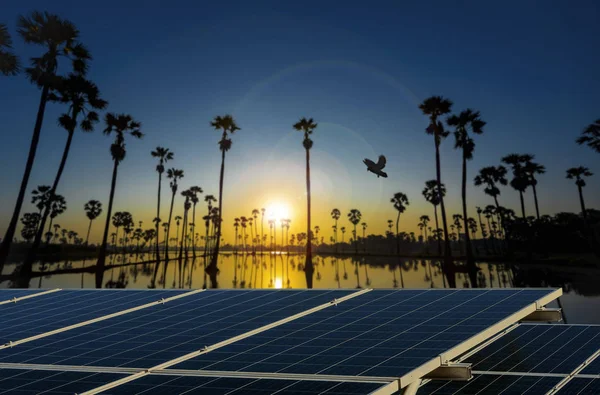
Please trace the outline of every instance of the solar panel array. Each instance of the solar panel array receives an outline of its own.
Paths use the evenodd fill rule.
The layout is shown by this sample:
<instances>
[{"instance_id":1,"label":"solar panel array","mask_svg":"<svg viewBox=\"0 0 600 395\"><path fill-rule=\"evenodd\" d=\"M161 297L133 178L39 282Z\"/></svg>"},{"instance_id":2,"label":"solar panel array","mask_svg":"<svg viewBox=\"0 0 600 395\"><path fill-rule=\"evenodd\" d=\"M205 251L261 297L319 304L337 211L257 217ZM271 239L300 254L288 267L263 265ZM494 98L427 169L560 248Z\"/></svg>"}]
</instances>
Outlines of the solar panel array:
<instances>
[{"instance_id":1,"label":"solar panel array","mask_svg":"<svg viewBox=\"0 0 600 395\"><path fill-rule=\"evenodd\" d=\"M77 394L183 393L306 394L310 393L341 394L392 393L440 366L441 360L456 358L481 342L514 324L560 295L560 290L543 289L405 290L205 290L190 291L128 290L0 290L0 300L12 300L0 306L0 341L6 345L0 347L0 393L29 394L36 393ZM569 350L579 349L581 354L549 354L543 369L527 359L497 359L508 350L497 341L489 345L496 351L484 359L478 354L472 355L474 367L510 367L566 371L600 339L597 329L576 328L565 334L548 326L532 345L523 341L535 333L524 324L504 335L513 337L512 348L534 347L546 339L557 344L564 338L570 341ZM496 374L496 384L511 381L503 387L524 388L557 385L563 377L522 377ZM484 385L491 375L479 375L469 383ZM421 388L434 388L433 381ZM558 363L558 358L564 356L569 360Z\"/></svg>"},{"instance_id":2,"label":"solar panel array","mask_svg":"<svg viewBox=\"0 0 600 395\"><path fill-rule=\"evenodd\" d=\"M419 393L442 395L465 393L474 394L493 393L509 395L515 394L544 394L551 392L562 394L598 394L600 375L593 376L593 371L597 368L598 357L589 365L590 359L595 358L600 351L600 325L571 325L521 324L511 328L486 347L460 360L471 364L474 378L467 382L454 382L432 381L426 383L419 389Z\"/></svg>"}]
</instances>

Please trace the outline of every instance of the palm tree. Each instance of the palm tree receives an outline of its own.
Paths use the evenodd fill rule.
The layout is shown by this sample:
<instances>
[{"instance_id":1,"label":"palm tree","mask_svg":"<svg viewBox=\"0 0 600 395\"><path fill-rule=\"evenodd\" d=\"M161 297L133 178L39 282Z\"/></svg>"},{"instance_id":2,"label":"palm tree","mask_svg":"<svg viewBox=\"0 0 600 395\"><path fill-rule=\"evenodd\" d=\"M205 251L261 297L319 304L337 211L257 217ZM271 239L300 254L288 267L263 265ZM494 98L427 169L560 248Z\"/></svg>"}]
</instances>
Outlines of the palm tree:
<instances>
[{"instance_id":1,"label":"palm tree","mask_svg":"<svg viewBox=\"0 0 600 395\"><path fill-rule=\"evenodd\" d=\"M447 114L451 111L452 103L451 101L440 96L432 96L424 101L419 107L425 115L429 116L430 123L426 130L426 133L434 136L436 166L436 178L438 189L441 189L441 165L439 149L442 139L448 136L449 132L445 131L443 124L438 118L443 115ZM448 231L445 207L444 202L444 197L439 195L445 242L445 248L444 255L445 255L444 264L449 268L452 264L451 251L448 236Z\"/></svg>"},{"instance_id":2,"label":"palm tree","mask_svg":"<svg viewBox=\"0 0 600 395\"><path fill-rule=\"evenodd\" d=\"M529 181L524 171L524 167L526 156L517 154L510 154L502 158L502 162L512 166L513 174L513 178L510 182L510 184L513 188L519 192L521 205L522 214L522 218L525 219L526 217L525 210L524 199L523 195L529 185Z\"/></svg>"},{"instance_id":3,"label":"palm tree","mask_svg":"<svg viewBox=\"0 0 600 395\"><path fill-rule=\"evenodd\" d=\"M537 184L536 174L545 174L545 166L541 165L537 163L533 162L534 155L527 154L523 155L524 165L523 170L532 188L534 199L537 220L541 219L540 218L536 186Z\"/></svg>"},{"instance_id":4,"label":"palm tree","mask_svg":"<svg viewBox=\"0 0 600 395\"><path fill-rule=\"evenodd\" d=\"M202 218L205 219L206 232L206 236L205 237L207 241L205 244L205 260L208 255L208 242L210 239L210 229L211 219L212 207L213 209L212 203L217 201L217 199L212 195L205 195L204 199L207 204L208 212L207 210L207 215Z\"/></svg>"},{"instance_id":5,"label":"palm tree","mask_svg":"<svg viewBox=\"0 0 600 395\"><path fill-rule=\"evenodd\" d=\"M258 237L258 220L257 222L258 214L261 212L257 209L253 209L252 211L252 215L254 219L254 229L256 236L257 239Z\"/></svg>"},{"instance_id":6,"label":"palm tree","mask_svg":"<svg viewBox=\"0 0 600 395\"><path fill-rule=\"evenodd\" d=\"M434 215L436 226L436 236L440 228L438 220L437 206L440 204L440 196L444 197L446 193L445 185L441 182L439 189L438 186L437 180L430 180L425 182L425 187L422 192L423 196L429 203L433 205L434 209ZM441 257L442 254L441 241L440 237L436 237L438 246L438 253Z\"/></svg>"},{"instance_id":7,"label":"palm tree","mask_svg":"<svg viewBox=\"0 0 600 395\"><path fill-rule=\"evenodd\" d=\"M341 229L340 229L342 233L342 243L344 243L344 234L345 236L346 229L345 227L341 227Z\"/></svg>"},{"instance_id":8,"label":"palm tree","mask_svg":"<svg viewBox=\"0 0 600 395\"><path fill-rule=\"evenodd\" d=\"M356 225L360 222L362 215L360 211L356 209L351 209L349 213L348 212L348 217L349 221L353 224L354 228L353 232L355 245L356 254L358 254L358 244L356 238Z\"/></svg>"},{"instance_id":9,"label":"palm tree","mask_svg":"<svg viewBox=\"0 0 600 395\"><path fill-rule=\"evenodd\" d=\"M363 241L364 245L363 245L365 253L366 253L366 238L365 234L367 226L368 226L366 222L364 222L360 225L362 226L363 236Z\"/></svg>"},{"instance_id":10,"label":"palm tree","mask_svg":"<svg viewBox=\"0 0 600 395\"><path fill-rule=\"evenodd\" d=\"M179 169L172 168L167 170L167 177L170 181L169 185L171 189L172 195L171 200L168 220L167 225L167 237L165 240L165 261L169 260L168 259L169 248L168 241L169 243L170 228L172 217L174 204L174 200L178 189L178 181L184 177L184 171ZM177 240L179 235L179 222L181 217L176 217L177 222Z\"/></svg>"},{"instance_id":11,"label":"palm tree","mask_svg":"<svg viewBox=\"0 0 600 395\"><path fill-rule=\"evenodd\" d=\"M332 219L334 219L335 222L334 227L334 241L336 244L336 250L338 250L337 252L339 252L339 247L337 245L337 237L338 221L341 215L341 213L339 209L335 208L331 211L331 215Z\"/></svg>"},{"instance_id":12,"label":"palm tree","mask_svg":"<svg viewBox=\"0 0 600 395\"><path fill-rule=\"evenodd\" d=\"M198 194L202 194L203 192L202 188L198 186L192 186L189 188L190 194L190 198L192 205L192 224L195 230L196 218L196 206L199 201ZM196 256L196 252L195 248L196 244L194 239L192 243L193 253L193 254L194 259Z\"/></svg>"},{"instance_id":13,"label":"palm tree","mask_svg":"<svg viewBox=\"0 0 600 395\"><path fill-rule=\"evenodd\" d=\"M575 182L578 188L580 203L583 216L587 222L587 215L584 201L582 192L582 188L586 185L585 180L581 177L589 177L594 174L586 167L581 166L568 169L566 179L575 179Z\"/></svg>"},{"instance_id":14,"label":"palm tree","mask_svg":"<svg viewBox=\"0 0 600 395\"><path fill-rule=\"evenodd\" d=\"M58 232L61 227L59 224L55 224L53 225L54 231L54 238L56 242L58 239Z\"/></svg>"},{"instance_id":15,"label":"palm tree","mask_svg":"<svg viewBox=\"0 0 600 395\"><path fill-rule=\"evenodd\" d=\"M57 195L53 195L49 203L50 211L49 210L50 222L48 228L48 232L52 233L51 231L54 218L63 213L67 210L66 202L64 197L56 194ZM28 268L24 264L23 269L27 270L31 270L31 263ZM38 234L42 232L40 224ZM47 243L48 245L51 239L47 239ZM24 273L30 273L29 271Z\"/></svg>"},{"instance_id":16,"label":"palm tree","mask_svg":"<svg viewBox=\"0 0 600 395\"><path fill-rule=\"evenodd\" d=\"M429 224L430 219L428 215L422 215L420 218L420 223L423 224L424 230L424 240L426 244L428 241L427 228L428 222Z\"/></svg>"},{"instance_id":17,"label":"palm tree","mask_svg":"<svg viewBox=\"0 0 600 395\"><path fill-rule=\"evenodd\" d=\"M307 119L303 117L298 122L293 125L294 129L303 133L304 134L303 143L306 153L306 176L307 198L307 235L311 235L311 201L310 178L310 150L313 145L313 141L309 138L318 125L314 122L312 118ZM306 252L305 271L312 273L313 268L312 259L312 242L309 240L306 247Z\"/></svg>"},{"instance_id":18,"label":"palm tree","mask_svg":"<svg viewBox=\"0 0 600 395\"><path fill-rule=\"evenodd\" d=\"M16 55L11 52L12 46L12 40L9 33L7 28L5 24L0 24L0 73L6 76L12 76L17 75L20 70L20 65L19 60Z\"/></svg>"},{"instance_id":19,"label":"palm tree","mask_svg":"<svg viewBox=\"0 0 600 395\"><path fill-rule=\"evenodd\" d=\"M39 225L40 213L25 213L21 219L23 226L21 231L21 235L28 243L32 240L36 233Z\"/></svg>"},{"instance_id":20,"label":"palm tree","mask_svg":"<svg viewBox=\"0 0 600 395\"><path fill-rule=\"evenodd\" d=\"M500 207L497 197L500 195L500 191L497 185L507 185L507 178L506 180L507 169L503 166L494 167L493 165L480 169L479 174L474 179L474 185L477 186L485 185L484 193L494 198L496 208Z\"/></svg>"},{"instance_id":21,"label":"palm tree","mask_svg":"<svg viewBox=\"0 0 600 395\"><path fill-rule=\"evenodd\" d=\"M399 224L400 214L404 212L409 204L408 198L405 194L401 192L396 192L390 202L393 203L393 207L398 211L396 222L396 230L397 250L397 254L400 255L400 247L399 228Z\"/></svg>"},{"instance_id":22,"label":"palm tree","mask_svg":"<svg viewBox=\"0 0 600 395\"><path fill-rule=\"evenodd\" d=\"M218 210L221 220L217 221L215 248L213 255L212 261L209 266L213 272L216 272L221 236L221 227L223 212L222 208L223 196L224 173L225 159L225 153L232 147L232 140L228 138L228 134L233 134L240 129L235 122L231 115L216 116L210 125L217 130L222 130L222 136L219 145L222 155L220 174L219 187Z\"/></svg>"},{"instance_id":23,"label":"palm tree","mask_svg":"<svg viewBox=\"0 0 600 395\"><path fill-rule=\"evenodd\" d=\"M36 189L32 191L32 198L31 203L36 205L39 215L40 220L44 208L48 206L52 199L51 187L46 185L40 185ZM38 232L40 227L40 223L38 220Z\"/></svg>"},{"instance_id":24,"label":"palm tree","mask_svg":"<svg viewBox=\"0 0 600 395\"><path fill-rule=\"evenodd\" d=\"M587 126L581 134L579 138L575 141L580 145L586 144L595 151L600 153L600 118L593 123Z\"/></svg>"},{"instance_id":25,"label":"palm tree","mask_svg":"<svg viewBox=\"0 0 600 395\"><path fill-rule=\"evenodd\" d=\"M454 126L455 130L454 134L455 138L455 148L462 149L462 206L465 234L466 256L467 258L466 263L469 268L475 269L475 260L473 254L469 233L466 195L467 175L467 161L472 159L475 146L474 140L469 135L469 130L475 134L482 134L486 122L480 119L480 115L479 111L475 111L468 109L461 112L458 116L454 115L448 118L447 122L449 126ZM469 272L474 276L476 275L474 269ZM476 278L472 278L472 284L476 284Z\"/></svg>"},{"instance_id":26,"label":"palm tree","mask_svg":"<svg viewBox=\"0 0 600 395\"><path fill-rule=\"evenodd\" d=\"M261 256L263 252L264 234L264 218L266 210L265 208L261 208Z\"/></svg>"},{"instance_id":27,"label":"palm tree","mask_svg":"<svg viewBox=\"0 0 600 395\"><path fill-rule=\"evenodd\" d=\"M158 158L159 162L155 169L158 173L158 186L157 207L157 211L156 218L160 218L161 187L162 179L162 175L164 172L164 164L173 159L174 155L168 148L158 146L154 151L151 151L151 156L154 158ZM156 260L157 266L160 262L159 247L159 226L160 220L155 222L156 238Z\"/></svg>"},{"instance_id":28,"label":"palm tree","mask_svg":"<svg viewBox=\"0 0 600 395\"><path fill-rule=\"evenodd\" d=\"M141 139L144 136L140 130L141 124L133 119L130 115L122 114L107 113L105 117L106 128L103 133L107 135L115 134L115 139L110 148L111 155L114 163L109 200L107 216L102 242L96 267L99 273L102 273L105 265L106 251L111 217L119 165L124 159L126 155L125 142L125 135L128 134L135 138ZM96 281L96 287L99 288L103 285L101 276L97 276Z\"/></svg>"},{"instance_id":29,"label":"palm tree","mask_svg":"<svg viewBox=\"0 0 600 395\"><path fill-rule=\"evenodd\" d=\"M487 244L487 239L485 234L484 229L481 218L482 211L483 211L480 206L479 208L477 205L476 210L478 216L479 226L479 227L481 231L482 237L484 243L484 247L487 253L489 254L489 250Z\"/></svg>"},{"instance_id":30,"label":"palm tree","mask_svg":"<svg viewBox=\"0 0 600 395\"><path fill-rule=\"evenodd\" d=\"M20 16L18 23L18 32L26 43L39 45L45 47L46 51L42 56L31 58L32 67L26 68L25 71L31 82L37 85L42 91L32 138L25 169L12 217L0 247L0 272L5 264L16 229L20 213L25 196L40 137L46 103L51 99L50 94L56 85L58 78L56 74L59 66L58 61L60 57L64 57L72 61L72 69L79 74L84 74L87 69L87 61L91 58L86 48L78 41L79 31L70 21L64 20L55 15L35 11L28 17Z\"/></svg>"},{"instance_id":31,"label":"palm tree","mask_svg":"<svg viewBox=\"0 0 600 395\"><path fill-rule=\"evenodd\" d=\"M84 209L87 217L90 221L88 228L85 244L86 246L88 245L89 237L93 220L95 220L102 212L102 205L100 201L94 200L90 200L84 205Z\"/></svg>"},{"instance_id":32,"label":"palm tree","mask_svg":"<svg viewBox=\"0 0 600 395\"><path fill-rule=\"evenodd\" d=\"M174 218L176 222L177 229L176 238L176 247L178 246L179 242L179 229L182 218L181 216L175 216L175 218Z\"/></svg>"}]
</instances>

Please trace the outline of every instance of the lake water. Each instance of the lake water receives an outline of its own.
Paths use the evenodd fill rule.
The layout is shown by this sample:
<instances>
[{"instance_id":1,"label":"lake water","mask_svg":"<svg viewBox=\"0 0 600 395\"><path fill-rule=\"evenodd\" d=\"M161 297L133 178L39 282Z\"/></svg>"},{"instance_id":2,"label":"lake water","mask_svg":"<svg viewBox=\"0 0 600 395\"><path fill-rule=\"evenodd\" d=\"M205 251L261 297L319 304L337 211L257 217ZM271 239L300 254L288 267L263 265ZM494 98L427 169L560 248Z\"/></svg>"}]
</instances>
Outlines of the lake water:
<instances>
[{"instance_id":1,"label":"lake water","mask_svg":"<svg viewBox=\"0 0 600 395\"><path fill-rule=\"evenodd\" d=\"M313 259L315 269L311 278L303 269L305 257L301 255L287 254L244 255L224 254L220 255L218 275L211 277L204 271L204 258L191 258L180 263L176 259L170 260L165 273L163 265L155 272L155 263L148 263L153 258L147 254L134 255L112 255L106 260L110 267L103 273L102 283L103 287L149 289L156 272L156 288L285 288L366 288L448 288L448 282L438 261L418 259L402 259L391 257L326 257L315 255ZM600 324L600 269L576 267L529 265L514 265L494 263L478 263L477 286L497 288L520 287L562 287L564 294L561 301L568 323L589 323ZM68 261L56 263L36 264L33 269L34 274L29 283L29 288L95 288L96 275L93 269L96 261L91 259L86 261ZM459 272L455 274L456 288L466 288L471 286L468 274ZM8 275L14 272L17 264L7 264L2 274ZM12 282L4 277L0 287L11 287Z\"/></svg>"}]
</instances>

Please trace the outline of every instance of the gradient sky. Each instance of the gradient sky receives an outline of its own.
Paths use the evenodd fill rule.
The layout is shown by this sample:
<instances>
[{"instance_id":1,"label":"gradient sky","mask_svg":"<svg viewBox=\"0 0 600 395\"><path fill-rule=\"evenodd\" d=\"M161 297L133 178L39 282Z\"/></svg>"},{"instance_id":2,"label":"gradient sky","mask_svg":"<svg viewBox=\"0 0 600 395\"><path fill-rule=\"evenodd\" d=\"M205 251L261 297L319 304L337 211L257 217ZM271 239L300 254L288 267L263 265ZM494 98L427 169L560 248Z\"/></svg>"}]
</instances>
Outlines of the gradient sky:
<instances>
[{"instance_id":1,"label":"gradient sky","mask_svg":"<svg viewBox=\"0 0 600 395\"><path fill-rule=\"evenodd\" d=\"M35 10L48 10L72 21L80 28L82 40L95 56L88 76L98 84L111 112L130 113L143 124L144 140L127 142L127 156L120 168L114 211L129 211L148 228L155 214L157 175L150 151L160 144L174 151L176 159L167 166L186 170L180 189L199 184L206 193L218 195L219 134L208 125L213 116L231 113L243 130L233 136L233 148L227 153L224 198L224 237L231 243L233 218L276 202L291 207L292 233L305 231L305 167L302 135L291 127L302 116L313 117L318 123L311 156L314 225L320 225L327 240L331 233L330 209L337 207L345 214L352 208L360 209L371 233L384 233L387 219L396 219L389 199L398 190L407 194L411 204L401 220L401 230L415 231L419 215L434 213L421 194L424 181L435 177L433 138L424 133L427 122L417 105L430 95L439 94L453 99L455 112L472 106L488 123L483 136L476 136L475 158L469 164L468 203L473 217L476 207L493 202L470 182L480 167L499 164L501 156L512 152L533 154L548 170L538 181L541 214L579 210L576 186L564 177L566 168L582 165L600 173L598 154L573 142L584 127L599 117L600 11L597 1L418 2L371 2L297 1L143 1L82 1L3 0L0 22L7 23L14 36L17 16ZM0 233L7 228L24 168L40 93L21 76L0 79L1 139ZM112 167L109 147L112 139L101 134L102 124L92 134L77 132L58 193L66 196L69 210L55 221L85 237L84 202L94 198L107 205ZM29 190L53 180L67 135L55 122L63 108L49 104ZM451 137L442 145L442 180L447 186L448 215L460 212L460 156ZM365 171L362 158L386 154L388 179L380 179ZM600 208L600 182L593 176L584 191L588 208ZM506 187L499 199L501 204L518 209L518 193ZM15 36L15 49L24 59L40 52ZM93 228L91 241L98 241L103 227L104 214ZM169 190L163 187L163 219L167 217ZM527 214L535 213L530 191L526 194ZM181 215L183 202L178 195L175 212ZM33 211L29 199L21 213Z\"/></svg>"}]
</instances>

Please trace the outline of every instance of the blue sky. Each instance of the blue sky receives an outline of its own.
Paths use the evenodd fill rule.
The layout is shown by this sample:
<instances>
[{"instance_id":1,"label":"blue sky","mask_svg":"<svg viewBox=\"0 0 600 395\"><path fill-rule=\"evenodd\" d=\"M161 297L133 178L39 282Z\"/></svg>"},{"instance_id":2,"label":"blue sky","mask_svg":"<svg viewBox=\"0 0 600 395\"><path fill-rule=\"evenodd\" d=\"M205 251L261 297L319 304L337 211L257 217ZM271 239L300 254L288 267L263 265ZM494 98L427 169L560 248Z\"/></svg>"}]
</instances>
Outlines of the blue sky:
<instances>
[{"instance_id":1,"label":"blue sky","mask_svg":"<svg viewBox=\"0 0 600 395\"><path fill-rule=\"evenodd\" d=\"M304 220L304 154L299 133L290 126L304 115L318 121L312 158L315 225L328 230L330 209L360 208L371 232L384 232L387 218L396 218L388 199L397 191L405 192L412 203L401 221L403 230L416 230L416 219L423 214L433 214L420 195L424 181L435 177L433 139L423 133L428 121L417 108L420 101L436 93L452 98L456 112L469 107L479 110L487 123L484 135L476 137L475 159L469 163L469 181L482 166L499 164L501 156L512 152L533 154L548 170L538 181L541 213L578 210L577 189L564 175L568 167L583 165L600 172L597 154L573 142L585 125L598 118L600 7L595 1L559 2L431 2L415 4L394 1L356 2L243 2L121 1L86 3L71 1L20 1L4 0L1 22L7 23L14 37L16 51L24 58L40 53L37 47L25 46L15 32L17 16L33 10L48 10L72 21L79 27L82 39L94 56L89 75L110 103L108 111L130 113L143 124L144 140L127 142L128 155L120 169L114 210L130 212L149 226L155 205L157 178L150 152L157 145L169 147L176 155L171 165L187 172L181 186L199 185L208 193L217 194L220 153L217 148L218 134L208 126L213 116L231 112L242 129L234 138L226 163L224 222L228 223L258 207L276 203L290 206L293 232L300 232ZM5 169L0 196L0 232L6 228L22 176L40 92L21 76L0 79L0 104L2 111L0 166ZM65 195L70 209L56 221L83 234L85 230L83 204L91 198L107 203L112 165L109 153L110 138L101 135L101 124L93 134L77 133L59 192ZM62 109L57 105L48 106L38 155L28 189L52 182L67 134L55 122ZM442 149L443 182L447 183L449 214L459 213L460 157L449 137ZM380 154L387 155L389 179L378 179L365 171L362 159ZM600 201L600 183L594 175L584 191L588 206L598 208ZM469 207L492 203L480 189L469 186ZM517 209L519 195L505 187L500 198L501 203ZM534 214L531 193L527 193L527 212ZM97 225L91 238L98 239L101 229Z\"/></svg>"}]
</instances>

